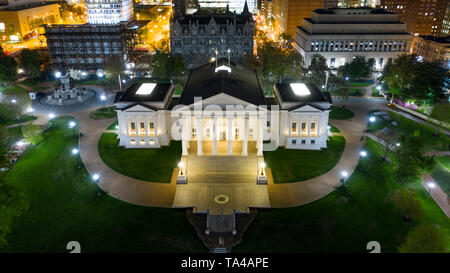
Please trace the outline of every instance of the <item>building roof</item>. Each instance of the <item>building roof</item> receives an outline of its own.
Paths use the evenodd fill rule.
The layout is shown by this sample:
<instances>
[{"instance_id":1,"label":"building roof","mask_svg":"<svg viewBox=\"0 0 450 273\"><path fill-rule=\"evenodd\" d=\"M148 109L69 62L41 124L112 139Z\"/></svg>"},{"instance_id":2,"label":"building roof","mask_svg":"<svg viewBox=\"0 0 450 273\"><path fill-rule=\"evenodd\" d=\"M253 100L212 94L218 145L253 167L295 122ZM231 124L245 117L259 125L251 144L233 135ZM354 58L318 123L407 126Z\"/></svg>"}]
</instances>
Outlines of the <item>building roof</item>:
<instances>
[{"instance_id":1,"label":"building roof","mask_svg":"<svg viewBox=\"0 0 450 273\"><path fill-rule=\"evenodd\" d=\"M200 97L204 100L210 97L223 93L258 106L261 105L266 105L263 91L260 86L256 71L246 67L232 63L230 64L231 72L223 70L216 71L216 63L212 62L201 66L191 71L187 82L180 99L180 104L191 105L194 101L194 97ZM228 62L225 58L218 61L218 67L224 66L228 67Z\"/></svg>"},{"instance_id":2,"label":"building roof","mask_svg":"<svg viewBox=\"0 0 450 273\"><path fill-rule=\"evenodd\" d=\"M449 44L450 42L450 36L443 37L439 37L433 36L423 35L425 36L418 36L421 38L428 41L432 41L441 44Z\"/></svg>"},{"instance_id":3,"label":"building roof","mask_svg":"<svg viewBox=\"0 0 450 273\"><path fill-rule=\"evenodd\" d=\"M170 83L155 83L154 88L149 88L153 90L149 90L148 94L136 94L141 87L143 88L147 87L145 85L151 83L144 83L135 83L133 84L123 92L118 92L115 98L114 103L121 102L160 102L164 101L170 90L173 85Z\"/></svg>"},{"instance_id":4,"label":"building roof","mask_svg":"<svg viewBox=\"0 0 450 273\"><path fill-rule=\"evenodd\" d=\"M321 92L314 84L306 83L302 83L306 87L310 94L304 95L297 95L291 86L291 83L276 83L276 88L283 102L293 102L301 104L315 102L326 102L331 103L331 97L328 92Z\"/></svg>"}]
</instances>

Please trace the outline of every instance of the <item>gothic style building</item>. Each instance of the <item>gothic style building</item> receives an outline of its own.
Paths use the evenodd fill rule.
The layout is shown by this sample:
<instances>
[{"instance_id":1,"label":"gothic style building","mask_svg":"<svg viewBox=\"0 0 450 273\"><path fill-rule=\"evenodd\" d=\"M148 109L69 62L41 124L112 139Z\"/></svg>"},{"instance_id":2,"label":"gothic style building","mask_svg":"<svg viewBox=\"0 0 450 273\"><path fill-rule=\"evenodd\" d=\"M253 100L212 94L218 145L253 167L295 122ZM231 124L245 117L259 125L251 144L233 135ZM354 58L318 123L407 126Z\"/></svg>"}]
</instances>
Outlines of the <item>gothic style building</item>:
<instances>
[{"instance_id":1,"label":"gothic style building","mask_svg":"<svg viewBox=\"0 0 450 273\"><path fill-rule=\"evenodd\" d=\"M178 54L184 57L187 63L203 63L208 61L212 58L229 57L232 59L242 58L244 54L252 54L253 50L255 26L252 16L246 3L241 14L230 12L228 8L224 9L200 9L195 13L187 16L183 7L177 7L177 2L175 1L175 11L170 24L171 54Z\"/></svg>"}]
</instances>

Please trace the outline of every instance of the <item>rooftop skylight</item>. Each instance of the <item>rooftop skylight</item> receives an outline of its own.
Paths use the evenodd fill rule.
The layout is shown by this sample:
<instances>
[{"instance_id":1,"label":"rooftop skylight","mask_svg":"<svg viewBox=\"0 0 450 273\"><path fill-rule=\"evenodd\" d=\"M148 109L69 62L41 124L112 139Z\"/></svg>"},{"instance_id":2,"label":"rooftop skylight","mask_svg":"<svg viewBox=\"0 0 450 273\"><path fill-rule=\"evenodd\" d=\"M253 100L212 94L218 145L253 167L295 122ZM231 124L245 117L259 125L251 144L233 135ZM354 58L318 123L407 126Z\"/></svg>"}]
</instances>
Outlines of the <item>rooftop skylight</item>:
<instances>
[{"instance_id":1,"label":"rooftop skylight","mask_svg":"<svg viewBox=\"0 0 450 273\"><path fill-rule=\"evenodd\" d=\"M153 91L156 85L156 83L144 83L143 82L136 92L137 95L150 95Z\"/></svg>"},{"instance_id":2,"label":"rooftop skylight","mask_svg":"<svg viewBox=\"0 0 450 273\"><path fill-rule=\"evenodd\" d=\"M303 83L291 83L290 86L293 91L295 95L300 96L306 96L311 95L311 93L307 86Z\"/></svg>"}]
</instances>

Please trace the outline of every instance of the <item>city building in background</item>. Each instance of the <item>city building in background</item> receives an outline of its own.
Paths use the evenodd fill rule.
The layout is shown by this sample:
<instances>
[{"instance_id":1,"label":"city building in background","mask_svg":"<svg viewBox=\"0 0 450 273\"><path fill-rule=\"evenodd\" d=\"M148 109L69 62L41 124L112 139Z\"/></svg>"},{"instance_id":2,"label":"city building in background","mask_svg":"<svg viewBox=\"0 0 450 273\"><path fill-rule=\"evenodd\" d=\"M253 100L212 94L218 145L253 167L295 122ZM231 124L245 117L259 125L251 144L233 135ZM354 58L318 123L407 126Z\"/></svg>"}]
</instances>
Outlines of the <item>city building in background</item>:
<instances>
[{"instance_id":1,"label":"city building in background","mask_svg":"<svg viewBox=\"0 0 450 273\"><path fill-rule=\"evenodd\" d=\"M134 21L133 3L129 0L116 0L112 3L105 0L98 1L88 0L86 4L88 19L88 24L68 25L50 25L44 26L46 39L51 62L54 69L65 71L69 68L84 70L89 70L102 69L106 60L111 56L121 56L117 59L123 59L124 63L129 60L137 40L137 31L146 25L145 21Z\"/></svg>"},{"instance_id":2,"label":"city building in background","mask_svg":"<svg viewBox=\"0 0 450 273\"><path fill-rule=\"evenodd\" d=\"M242 14L237 14L226 9L215 8L211 9L202 8L192 15L185 15L184 10L175 7L173 16L170 25L170 42L171 54L184 56L185 62L195 65L202 64L211 60L211 58L229 57L233 59L240 58L245 54L253 54L253 49L255 29L255 24L247 6L245 4Z\"/></svg>"},{"instance_id":3,"label":"city building in background","mask_svg":"<svg viewBox=\"0 0 450 273\"><path fill-rule=\"evenodd\" d=\"M294 35L296 27L302 24L302 19L309 17L313 10L323 8L324 4L324 0L272 0L272 5L273 27L279 34L286 33L292 36ZM336 3L337 6L337 0Z\"/></svg>"},{"instance_id":4,"label":"city building in background","mask_svg":"<svg viewBox=\"0 0 450 273\"><path fill-rule=\"evenodd\" d=\"M447 36L449 28L449 0L435 0L431 1L427 0L380 0L380 7L388 11L397 13L399 16L399 20L407 24L407 31L416 35Z\"/></svg>"},{"instance_id":5,"label":"city building in background","mask_svg":"<svg viewBox=\"0 0 450 273\"><path fill-rule=\"evenodd\" d=\"M52 2L56 3L58 1L52 1L34 0L0 0L0 7L21 7L26 6L39 4L44 2L48 3Z\"/></svg>"},{"instance_id":6,"label":"city building in background","mask_svg":"<svg viewBox=\"0 0 450 273\"><path fill-rule=\"evenodd\" d=\"M116 24L122 22L127 22L133 18L133 0L85 0L88 17L88 24Z\"/></svg>"},{"instance_id":7,"label":"city building in background","mask_svg":"<svg viewBox=\"0 0 450 273\"><path fill-rule=\"evenodd\" d=\"M243 9L246 2L250 13L255 14L257 13L258 1L259 0L196 0L201 8L226 8L228 4L228 6L230 11L233 12L240 13Z\"/></svg>"},{"instance_id":8,"label":"city building in background","mask_svg":"<svg viewBox=\"0 0 450 273\"><path fill-rule=\"evenodd\" d=\"M442 67L446 68L450 68L450 36L445 37L423 36L414 36L412 43L411 49L411 53L416 54L420 60L429 61L437 61L441 63Z\"/></svg>"},{"instance_id":9,"label":"city building in background","mask_svg":"<svg viewBox=\"0 0 450 273\"><path fill-rule=\"evenodd\" d=\"M367 59L374 59L376 64L376 69L382 69L384 65L396 58L399 54L408 53L411 45L412 35L406 31L406 24L399 22L397 14L387 12L381 9L365 8L359 8L349 9L321 9L313 11L310 18L304 19L303 24L296 29L294 45L295 49L304 57L306 67L310 65L311 57L315 54L319 54L323 56L327 59L327 64L332 68L336 68L352 61L353 57L358 56L363 56Z\"/></svg>"},{"instance_id":10,"label":"city building in background","mask_svg":"<svg viewBox=\"0 0 450 273\"><path fill-rule=\"evenodd\" d=\"M380 4L380 0L339 0L338 7L344 8L348 8L367 7L376 7Z\"/></svg>"},{"instance_id":11,"label":"city building in background","mask_svg":"<svg viewBox=\"0 0 450 273\"><path fill-rule=\"evenodd\" d=\"M54 2L44 3L34 2L25 6L21 5L15 5L4 7L0 12L0 33L3 44L18 43L32 39L38 38L39 32L38 28L43 24L50 25L60 23L60 12L58 4ZM17 2L23 2L22 0Z\"/></svg>"}]
</instances>

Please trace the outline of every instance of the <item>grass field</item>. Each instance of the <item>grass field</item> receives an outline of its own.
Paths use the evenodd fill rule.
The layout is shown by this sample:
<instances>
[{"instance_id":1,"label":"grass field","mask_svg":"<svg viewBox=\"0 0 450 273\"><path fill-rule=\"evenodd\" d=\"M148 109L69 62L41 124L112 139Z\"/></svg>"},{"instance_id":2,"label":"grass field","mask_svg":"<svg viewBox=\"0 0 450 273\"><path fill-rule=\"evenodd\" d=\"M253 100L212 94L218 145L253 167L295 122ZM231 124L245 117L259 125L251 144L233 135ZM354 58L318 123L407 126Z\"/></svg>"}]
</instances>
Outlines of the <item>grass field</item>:
<instances>
[{"instance_id":1,"label":"grass field","mask_svg":"<svg viewBox=\"0 0 450 273\"><path fill-rule=\"evenodd\" d=\"M22 81L19 83L28 87L33 88L34 91L41 91L46 90L52 88L52 86L42 86L38 85L42 83L39 82L36 82L29 79L26 79ZM54 87L54 82L52 82L52 83Z\"/></svg>"},{"instance_id":2,"label":"grass field","mask_svg":"<svg viewBox=\"0 0 450 273\"><path fill-rule=\"evenodd\" d=\"M345 146L345 139L341 136L332 136L327 144L329 148L318 151L310 150L299 150L279 148L275 151L269 152L264 152L264 159L267 164L267 166L271 168L275 184L276 183L284 183L301 181L313 178L321 175L332 169L338 162L341 156Z\"/></svg>"},{"instance_id":3,"label":"grass field","mask_svg":"<svg viewBox=\"0 0 450 273\"><path fill-rule=\"evenodd\" d=\"M181 86L177 86L174 90L174 95L181 95L183 90L183 87Z\"/></svg>"},{"instance_id":4,"label":"grass field","mask_svg":"<svg viewBox=\"0 0 450 273\"><path fill-rule=\"evenodd\" d=\"M329 117L331 119L340 120L344 120L352 118L354 115L354 114L351 110L344 108L335 106L331 106L331 111Z\"/></svg>"},{"instance_id":5,"label":"grass field","mask_svg":"<svg viewBox=\"0 0 450 273\"><path fill-rule=\"evenodd\" d=\"M242 242L232 249L234 253L259 251L264 253L289 252L363 252L367 253L366 246L369 241L378 241L381 245L381 252L396 252L398 247L404 240L407 234L419 223L438 224L445 235L449 252L450 250L450 221L433 200L429 198L425 189L420 185L413 186L415 193L421 204L425 216L418 222L408 223L394 208L391 195L402 186L398 184L392 179L394 170L392 165L379 159L384 150L379 144L369 139L364 149L368 151L370 156L359 162L358 167L347 182L349 186L345 188L341 187L320 200L301 207L279 209L259 210L255 220L246 232Z\"/></svg>"},{"instance_id":6,"label":"grass field","mask_svg":"<svg viewBox=\"0 0 450 273\"><path fill-rule=\"evenodd\" d=\"M354 96L361 97L365 95L365 89L357 88L350 88L349 93L350 96Z\"/></svg>"},{"instance_id":7,"label":"grass field","mask_svg":"<svg viewBox=\"0 0 450 273\"><path fill-rule=\"evenodd\" d=\"M103 107L105 108L100 108L93 111L89 113L89 117L93 119L107 119L117 117L117 114L115 110L115 107Z\"/></svg>"},{"instance_id":8,"label":"grass field","mask_svg":"<svg viewBox=\"0 0 450 273\"><path fill-rule=\"evenodd\" d=\"M367 87L373 84L373 82L365 82L353 81L349 83L349 86L352 87Z\"/></svg>"},{"instance_id":9,"label":"grass field","mask_svg":"<svg viewBox=\"0 0 450 273\"><path fill-rule=\"evenodd\" d=\"M154 182L169 183L174 169L181 158L181 142L171 142L170 146L165 146L158 149L127 149L118 146L119 142L115 133L104 133L101 137L98 146L100 155L104 162L111 168L122 174L138 179Z\"/></svg>"},{"instance_id":10,"label":"grass field","mask_svg":"<svg viewBox=\"0 0 450 273\"><path fill-rule=\"evenodd\" d=\"M71 154L70 150L78 144L77 128L68 129L66 125L71 118L63 117L53 119L53 125L45 134L46 138L39 146L30 148L15 166L3 178L16 185L25 193L29 206L28 211L15 219L8 237L9 246L0 252L68 252L65 245L70 241L80 241L82 252L206 252L208 251L197 237L194 228L188 223L184 210L144 207L128 204L107 195L97 196L97 185L93 183L83 165L78 169L80 158Z\"/></svg>"}]
</instances>

